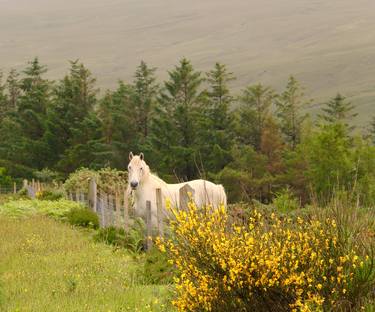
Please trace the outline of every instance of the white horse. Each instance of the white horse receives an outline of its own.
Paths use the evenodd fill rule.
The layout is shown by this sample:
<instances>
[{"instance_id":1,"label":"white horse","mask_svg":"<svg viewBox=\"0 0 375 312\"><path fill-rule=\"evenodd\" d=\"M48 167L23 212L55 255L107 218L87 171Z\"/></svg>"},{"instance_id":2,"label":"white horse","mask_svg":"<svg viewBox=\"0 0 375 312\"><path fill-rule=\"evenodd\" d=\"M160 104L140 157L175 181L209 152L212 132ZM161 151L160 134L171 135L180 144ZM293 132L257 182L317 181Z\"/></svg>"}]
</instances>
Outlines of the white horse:
<instances>
[{"instance_id":1,"label":"white horse","mask_svg":"<svg viewBox=\"0 0 375 312\"><path fill-rule=\"evenodd\" d=\"M129 155L128 176L128 181L129 185L128 189L133 191L136 214L143 217L146 215L146 201L151 201L152 221L153 226L157 224L156 190L157 188L161 188L162 200L162 207L165 207L166 200L169 200L173 208L179 208L180 201L179 194L179 189L188 183L194 191L193 197L192 198L198 207L206 205L210 205L214 208L217 208L221 205L227 206L227 199L224 187L202 179L176 184L169 184L150 172L150 167L145 163L143 152L139 155L134 155L131 151Z\"/></svg>"}]
</instances>

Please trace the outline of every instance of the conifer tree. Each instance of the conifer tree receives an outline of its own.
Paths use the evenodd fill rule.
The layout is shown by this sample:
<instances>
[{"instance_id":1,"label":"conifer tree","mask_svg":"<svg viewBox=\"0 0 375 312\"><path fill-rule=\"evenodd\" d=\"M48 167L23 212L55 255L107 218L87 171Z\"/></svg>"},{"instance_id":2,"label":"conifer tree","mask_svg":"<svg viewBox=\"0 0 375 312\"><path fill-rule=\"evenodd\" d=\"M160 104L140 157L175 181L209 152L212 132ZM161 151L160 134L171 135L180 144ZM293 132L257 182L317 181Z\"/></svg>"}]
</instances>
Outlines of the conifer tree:
<instances>
[{"instance_id":1,"label":"conifer tree","mask_svg":"<svg viewBox=\"0 0 375 312\"><path fill-rule=\"evenodd\" d=\"M22 91L20 98L18 110L18 114L26 135L35 140L42 138L45 130L45 118L50 99L50 82L42 77L47 71L46 66L40 64L38 58L35 58L23 72L25 76L21 81L20 87Z\"/></svg>"},{"instance_id":2,"label":"conifer tree","mask_svg":"<svg viewBox=\"0 0 375 312\"><path fill-rule=\"evenodd\" d=\"M50 81L49 81L42 76L47 72L47 68L39 62L38 58L36 58L32 61L31 61L23 72L24 77L20 82L20 88L22 93L19 98L17 113L14 117L22 129L24 141L22 148L24 152L25 158L22 162L22 165L31 166L41 169L45 166L48 158L47 147L43 139L46 129L46 117L47 109L50 105L51 85Z\"/></svg>"},{"instance_id":3,"label":"conifer tree","mask_svg":"<svg viewBox=\"0 0 375 312\"><path fill-rule=\"evenodd\" d=\"M4 82L3 81L3 74L4 73L0 72L0 124L9 111L8 99L6 94L5 92L6 86Z\"/></svg>"},{"instance_id":4,"label":"conifer tree","mask_svg":"<svg viewBox=\"0 0 375 312\"><path fill-rule=\"evenodd\" d=\"M264 124L264 128L262 132L261 143L260 150L263 155L267 156L268 161L267 168L269 173L275 175L281 172L283 166L282 163L282 152L284 148L284 142L283 142L280 130L277 124L272 117L268 117Z\"/></svg>"},{"instance_id":5,"label":"conifer tree","mask_svg":"<svg viewBox=\"0 0 375 312\"><path fill-rule=\"evenodd\" d=\"M209 87L206 98L202 107L202 112L199 119L199 127L197 137L199 141L200 162L201 160L204 169L212 172L216 172L220 170L227 164L230 159L230 151L233 145L234 133L233 129L234 125L233 120L233 114L229 111L234 99L230 92L228 84L235 79L232 73L228 71L224 64L216 63L213 69L206 74Z\"/></svg>"},{"instance_id":6,"label":"conifer tree","mask_svg":"<svg viewBox=\"0 0 375 312\"><path fill-rule=\"evenodd\" d=\"M0 82L0 155L0 159L8 165L8 169L11 169L11 172L15 172L10 167L18 163L25 163L25 159L27 158L27 152L24 147L26 146L24 135L22 128L15 115L16 107L12 101L12 93L10 92L12 83L8 79L7 83ZM19 94L19 88L16 93ZM0 81L2 81L1 76Z\"/></svg>"},{"instance_id":7,"label":"conifer tree","mask_svg":"<svg viewBox=\"0 0 375 312\"><path fill-rule=\"evenodd\" d=\"M117 90L113 91L107 91L105 95L99 103L99 107L97 113L101 123L102 135L102 142L107 154L107 160L109 165L119 168L125 169L128 161L126 156L130 150L137 150L140 137L143 137L144 133L139 133L138 124L136 120L136 113L134 109L132 100L133 96L133 91L132 87L120 81ZM104 155L104 150L100 155Z\"/></svg>"},{"instance_id":8,"label":"conifer tree","mask_svg":"<svg viewBox=\"0 0 375 312\"><path fill-rule=\"evenodd\" d=\"M300 141L301 129L303 121L308 116L301 111L312 101L306 100L303 90L298 81L292 76L291 76L288 81L285 91L281 94L276 103L277 113L281 126L281 129L287 141L290 145L292 149L295 149L297 145Z\"/></svg>"},{"instance_id":9,"label":"conifer tree","mask_svg":"<svg viewBox=\"0 0 375 312\"><path fill-rule=\"evenodd\" d=\"M21 93L19 77L19 73L14 69L11 69L7 78L7 86L9 106L10 107L12 111L17 111L18 107L18 100L20 96Z\"/></svg>"},{"instance_id":10,"label":"conifer tree","mask_svg":"<svg viewBox=\"0 0 375 312\"><path fill-rule=\"evenodd\" d=\"M149 68L147 64L142 60L135 73L133 85L133 92L132 97L133 107L135 112L135 116L137 124L137 131L142 135L143 141L146 139L149 133L149 128L153 110L154 110L159 87L156 81L155 72L157 68Z\"/></svg>"},{"instance_id":11,"label":"conifer tree","mask_svg":"<svg viewBox=\"0 0 375 312\"><path fill-rule=\"evenodd\" d=\"M48 110L48 120L47 129L45 137L45 141L52 150L50 148L50 158L49 162L50 166L57 165L62 172L68 170L57 163L64 158L69 148L73 148L74 144L84 144L81 134L87 124L86 118L92 116L96 102L96 96L98 91L95 84L96 80L85 66L77 60L70 62L70 73L57 83L54 89L52 102ZM62 162L66 164L70 162L66 159ZM72 155L71 150L68 155Z\"/></svg>"},{"instance_id":12,"label":"conifer tree","mask_svg":"<svg viewBox=\"0 0 375 312\"><path fill-rule=\"evenodd\" d=\"M202 80L200 72L195 71L190 61L184 58L175 69L169 72L169 80L164 83L164 88L158 99L157 114L153 121L151 143L156 155L158 164L166 172L172 174L171 169L182 179L191 179L198 176L196 153L196 140L197 122L203 99L203 94L201 90L200 91Z\"/></svg>"},{"instance_id":13,"label":"conifer tree","mask_svg":"<svg viewBox=\"0 0 375 312\"><path fill-rule=\"evenodd\" d=\"M238 135L241 143L252 145L259 152L261 145L261 139L265 124L265 122L269 115L270 106L274 103L276 96L273 90L269 87L264 86L261 84L256 84L258 85L249 86L244 90L240 99L242 104L239 110L239 122L237 128Z\"/></svg>"},{"instance_id":14,"label":"conifer tree","mask_svg":"<svg viewBox=\"0 0 375 312\"><path fill-rule=\"evenodd\" d=\"M319 117L324 121L331 124L342 123L347 129L352 130L353 128L348 125L348 121L351 120L359 114L353 112L354 108L354 105L347 101L345 97L339 93L324 105L326 106L322 108L323 113Z\"/></svg>"}]
</instances>

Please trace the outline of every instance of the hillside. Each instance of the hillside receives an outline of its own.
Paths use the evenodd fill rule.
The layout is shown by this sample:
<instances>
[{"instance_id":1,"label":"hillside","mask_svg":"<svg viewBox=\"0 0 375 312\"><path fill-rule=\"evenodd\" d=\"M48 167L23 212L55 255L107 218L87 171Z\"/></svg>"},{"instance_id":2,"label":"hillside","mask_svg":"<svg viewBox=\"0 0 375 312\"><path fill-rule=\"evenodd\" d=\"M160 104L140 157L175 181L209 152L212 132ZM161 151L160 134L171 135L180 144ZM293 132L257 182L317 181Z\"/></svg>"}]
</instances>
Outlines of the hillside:
<instances>
[{"instance_id":1,"label":"hillside","mask_svg":"<svg viewBox=\"0 0 375 312\"><path fill-rule=\"evenodd\" d=\"M372 104L375 96L375 64L372 60L375 50L375 2L371 0L334 0L330 1L316 0L231 0L180 1L172 0L109 0L105 1L93 0L32 0L0 0L0 67L7 71L11 67L21 68L32 56L38 56L50 67L50 78L57 78L67 70L67 60L79 58L90 68L99 79L99 85L103 88L112 87L118 79L131 79L136 66L142 59L159 68L160 79L165 78L166 72L183 56L190 58L198 69L207 70L216 61L226 63L238 78L235 83L236 88L259 81L270 84L279 89L284 85L288 75L293 74L308 87L307 93L316 99L317 103L340 91L351 97L352 101L359 105L360 119L364 122L372 115L367 112L375 111Z\"/></svg>"}]
</instances>

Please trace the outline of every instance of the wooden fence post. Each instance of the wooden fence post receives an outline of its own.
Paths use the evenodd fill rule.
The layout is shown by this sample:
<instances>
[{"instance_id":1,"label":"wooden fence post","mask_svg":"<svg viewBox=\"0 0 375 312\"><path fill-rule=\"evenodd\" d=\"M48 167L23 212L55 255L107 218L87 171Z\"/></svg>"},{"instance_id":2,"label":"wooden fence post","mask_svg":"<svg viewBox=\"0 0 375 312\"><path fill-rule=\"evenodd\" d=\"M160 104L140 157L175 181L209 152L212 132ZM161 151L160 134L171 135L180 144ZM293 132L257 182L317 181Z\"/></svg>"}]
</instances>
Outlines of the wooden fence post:
<instances>
[{"instance_id":1,"label":"wooden fence post","mask_svg":"<svg viewBox=\"0 0 375 312\"><path fill-rule=\"evenodd\" d=\"M115 221L116 227L120 228L121 226L121 209L119 191L117 190L115 194L115 200L116 218L116 223Z\"/></svg>"},{"instance_id":2,"label":"wooden fence post","mask_svg":"<svg viewBox=\"0 0 375 312\"><path fill-rule=\"evenodd\" d=\"M15 181L13 184L13 193L16 194L17 192L17 186Z\"/></svg>"},{"instance_id":3,"label":"wooden fence post","mask_svg":"<svg viewBox=\"0 0 375 312\"><path fill-rule=\"evenodd\" d=\"M193 199L195 190L188 184L185 184L184 186L180 188L179 193L179 208L183 210L188 210L188 204L190 200L190 194Z\"/></svg>"},{"instance_id":4,"label":"wooden fence post","mask_svg":"<svg viewBox=\"0 0 375 312\"><path fill-rule=\"evenodd\" d=\"M107 194L103 193L105 194L102 193L101 202L102 202L101 209L101 213L102 217L103 227L106 227L107 219L106 210L108 205L107 198Z\"/></svg>"},{"instance_id":5,"label":"wooden fence post","mask_svg":"<svg viewBox=\"0 0 375 312\"><path fill-rule=\"evenodd\" d=\"M128 191L126 190L125 189L123 198L124 202L124 229L127 233L129 229L129 202Z\"/></svg>"},{"instance_id":6,"label":"wooden fence post","mask_svg":"<svg viewBox=\"0 0 375 312\"><path fill-rule=\"evenodd\" d=\"M151 203L150 201L146 201L146 223L147 231L146 236L147 234L146 241L146 247L147 251L151 250L153 242L152 241L152 218Z\"/></svg>"},{"instance_id":7,"label":"wooden fence post","mask_svg":"<svg viewBox=\"0 0 375 312\"><path fill-rule=\"evenodd\" d=\"M110 211L109 199L109 195L106 193L105 192L104 198L105 206L104 204L105 209L105 213L106 227L111 226L110 212L109 209Z\"/></svg>"},{"instance_id":8,"label":"wooden fence post","mask_svg":"<svg viewBox=\"0 0 375 312\"><path fill-rule=\"evenodd\" d=\"M162 189L158 188L156 190L156 200L157 212L158 230L159 236L162 237L164 236L163 221L164 221L163 218L162 195L161 190Z\"/></svg>"},{"instance_id":9,"label":"wooden fence post","mask_svg":"<svg viewBox=\"0 0 375 312\"><path fill-rule=\"evenodd\" d=\"M108 197L108 204L109 220L110 226L114 226L115 225L114 220L114 212L113 195L109 194Z\"/></svg>"},{"instance_id":10,"label":"wooden fence post","mask_svg":"<svg viewBox=\"0 0 375 312\"><path fill-rule=\"evenodd\" d=\"M88 197L89 207L93 210L91 211L97 212L97 185L94 177L93 179L90 179L88 195Z\"/></svg>"},{"instance_id":11,"label":"wooden fence post","mask_svg":"<svg viewBox=\"0 0 375 312\"><path fill-rule=\"evenodd\" d=\"M81 203L83 203L83 194L81 190L78 194L79 198L78 201Z\"/></svg>"}]
</instances>

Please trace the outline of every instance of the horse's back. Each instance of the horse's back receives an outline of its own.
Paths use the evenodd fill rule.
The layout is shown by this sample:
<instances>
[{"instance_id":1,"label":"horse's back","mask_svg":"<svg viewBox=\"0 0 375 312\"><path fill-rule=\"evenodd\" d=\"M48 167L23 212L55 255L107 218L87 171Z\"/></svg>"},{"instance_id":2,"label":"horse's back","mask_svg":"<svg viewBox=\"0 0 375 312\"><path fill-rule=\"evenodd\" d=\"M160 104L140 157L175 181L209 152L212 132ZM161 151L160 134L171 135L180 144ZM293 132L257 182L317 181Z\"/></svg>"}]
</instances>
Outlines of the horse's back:
<instances>
[{"instance_id":1,"label":"horse's back","mask_svg":"<svg viewBox=\"0 0 375 312\"><path fill-rule=\"evenodd\" d=\"M225 191L223 186L203 179L196 180L192 180L183 184L189 184L194 190L194 200L198 206L208 205L212 205L216 208L222 205L226 206L227 202Z\"/></svg>"}]
</instances>

